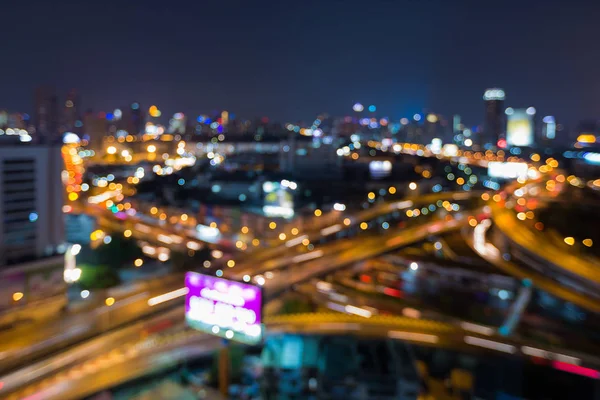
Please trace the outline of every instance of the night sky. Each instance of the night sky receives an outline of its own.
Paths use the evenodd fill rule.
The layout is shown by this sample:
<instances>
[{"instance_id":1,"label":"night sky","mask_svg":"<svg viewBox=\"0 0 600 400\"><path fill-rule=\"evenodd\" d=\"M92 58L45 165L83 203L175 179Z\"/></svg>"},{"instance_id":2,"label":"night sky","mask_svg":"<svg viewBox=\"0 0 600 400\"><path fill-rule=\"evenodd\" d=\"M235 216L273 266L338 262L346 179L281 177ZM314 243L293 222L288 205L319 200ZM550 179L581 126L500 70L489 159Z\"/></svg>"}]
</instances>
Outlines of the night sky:
<instances>
[{"instance_id":1,"label":"night sky","mask_svg":"<svg viewBox=\"0 0 600 400\"><path fill-rule=\"evenodd\" d=\"M156 103L166 116L178 111L195 114L223 108L243 117L266 116L282 121L309 120L322 111L338 116L349 113L354 102L377 105L379 114L397 119L426 109L447 115L459 113L468 124L480 124L483 118L482 94L487 87L499 86L506 90L508 107L535 106L540 114L555 114L560 122L575 123L581 118L600 117L600 5L594 0L487 0L471 1L449 0L343 0L267 1L251 0L187 1L41 1L14 0L2 2L0 32L0 109L31 112L34 87L40 84L55 84L62 98L69 87L78 88L85 108L108 111L138 100L144 108Z\"/></svg>"}]
</instances>

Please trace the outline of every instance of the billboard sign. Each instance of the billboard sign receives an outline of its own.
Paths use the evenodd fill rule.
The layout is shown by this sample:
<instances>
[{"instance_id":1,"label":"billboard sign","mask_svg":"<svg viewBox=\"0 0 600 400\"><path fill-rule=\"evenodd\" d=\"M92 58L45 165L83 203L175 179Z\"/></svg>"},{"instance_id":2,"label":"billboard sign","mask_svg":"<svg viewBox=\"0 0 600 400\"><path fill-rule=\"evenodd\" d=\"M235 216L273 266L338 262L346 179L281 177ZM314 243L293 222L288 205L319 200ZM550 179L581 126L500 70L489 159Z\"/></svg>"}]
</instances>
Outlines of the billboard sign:
<instances>
[{"instance_id":1,"label":"billboard sign","mask_svg":"<svg viewBox=\"0 0 600 400\"><path fill-rule=\"evenodd\" d=\"M392 165L391 161L387 160L374 160L369 163L369 169L370 177L374 179L381 179L386 177L390 175L392 171Z\"/></svg>"},{"instance_id":2,"label":"billboard sign","mask_svg":"<svg viewBox=\"0 0 600 400\"><path fill-rule=\"evenodd\" d=\"M185 315L188 325L195 329L231 340L249 344L256 344L262 341L263 336L262 315L262 305L263 297L261 289L256 286L188 271L185 278L186 287L188 291L186 296Z\"/></svg>"},{"instance_id":3,"label":"billboard sign","mask_svg":"<svg viewBox=\"0 0 600 400\"><path fill-rule=\"evenodd\" d=\"M509 114L507 114L507 143L511 146L528 147L533 145L534 137L532 113L530 109L515 109Z\"/></svg>"},{"instance_id":4,"label":"billboard sign","mask_svg":"<svg viewBox=\"0 0 600 400\"><path fill-rule=\"evenodd\" d=\"M266 216L275 217L292 218L294 214L294 199L293 192L297 187L297 183L286 180L282 180L281 182L272 182L268 181L263 183L263 190L264 196L263 211Z\"/></svg>"},{"instance_id":5,"label":"billboard sign","mask_svg":"<svg viewBox=\"0 0 600 400\"><path fill-rule=\"evenodd\" d=\"M526 163L512 162L488 162L488 175L491 177L505 179L515 179L519 178L526 179L528 176L528 166Z\"/></svg>"}]
</instances>

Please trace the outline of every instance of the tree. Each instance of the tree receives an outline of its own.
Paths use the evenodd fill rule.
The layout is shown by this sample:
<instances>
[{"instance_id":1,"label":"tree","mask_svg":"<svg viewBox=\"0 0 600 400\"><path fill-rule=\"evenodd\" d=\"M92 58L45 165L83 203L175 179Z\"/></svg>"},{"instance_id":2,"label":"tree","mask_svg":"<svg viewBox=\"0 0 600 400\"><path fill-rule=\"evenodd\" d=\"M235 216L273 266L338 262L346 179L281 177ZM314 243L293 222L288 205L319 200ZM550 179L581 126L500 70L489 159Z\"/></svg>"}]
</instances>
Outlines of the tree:
<instances>
[{"instance_id":1,"label":"tree","mask_svg":"<svg viewBox=\"0 0 600 400\"><path fill-rule=\"evenodd\" d=\"M77 266L82 272L78 284L84 289L103 289L118 285L120 283L120 279L118 273L115 269L105 265L94 265L85 264Z\"/></svg>"},{"instance_id":2,"label":"tree","mask_svg":"<svg viewBox=\"0 0 600 400\"><path fill-rule=\"evenodd\" d=\"M184 271L185 270L199 270L202 266L204 261L211 260L210 250L205 246L202 250L196 251L191 255L187 253L176 251L171 252L171 264L174 270Z\"/></svg>"},{"instance_id":3,"label":"tree","mask_svg":"<svg viewBox=\"0 0 600 400\"><path fill-rule=\"evenodd\" d=\"M122 233L117 233L111 236L112 240L107 244L102 245L96 249L97 259L97 264L106 265L116 269L120 268L125 264L131 264L135 259L143 256L143 253L134 239L124 237Z\"/></svg>"}]
</instances>

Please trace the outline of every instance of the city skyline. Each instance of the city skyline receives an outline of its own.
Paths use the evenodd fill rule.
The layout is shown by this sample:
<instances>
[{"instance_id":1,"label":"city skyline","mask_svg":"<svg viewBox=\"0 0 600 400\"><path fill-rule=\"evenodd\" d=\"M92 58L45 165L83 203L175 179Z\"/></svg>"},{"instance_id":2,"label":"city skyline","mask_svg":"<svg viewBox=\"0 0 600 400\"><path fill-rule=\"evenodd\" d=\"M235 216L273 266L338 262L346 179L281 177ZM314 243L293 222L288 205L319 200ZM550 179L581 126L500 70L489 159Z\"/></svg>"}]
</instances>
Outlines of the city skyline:
<instances>
[{"instance_id":1,"label":"city skyline","mask_svg":"<svg viewBox=\"0 0 600 400\"><path fill-rule=\"evenodd\" d=\"M497 6L463 3L450 6L431 0L427 6L410 2L366 4L354 1L355 7L342 7L336 2L289 7L252 7L241 4L193 5L161 13L157 2L149 2L143 7L132 5L99 8L91 5L40 7L46 11L30 16L29 28L20 41L8 41L5 51L19 61L0 65L0 84L7 89L0 96L0 107L33 113L31 93L38 84L54 84L60 96L75 87L82 95L83 108L106 112L135 100L144 105L157 104L166 116L180 111L193 114L224 108L244 117L267 116L280 122L307 120L324 111L334 115L350 114L353 102L378 105L378 114L398 119L427 109L448 116L459 113L468 125L483 124L481 96L485 88L497 86L506 90L506 106L518 107L534 106L545 115L556 115L558 120L572 126L582 119L595 118L598 104L594 94L592 53L581 49L593 48L591 24L584 24L597 6L585 4L562 15L558 2L519 4L507 1ZM26 14L28 4L10 5L4 12L9 17ZM229 5L238 7L228 13ZM40 59L46 67L38 68ZM510 24L511 30L501 29Z\"/></svg>"}]
</instances>

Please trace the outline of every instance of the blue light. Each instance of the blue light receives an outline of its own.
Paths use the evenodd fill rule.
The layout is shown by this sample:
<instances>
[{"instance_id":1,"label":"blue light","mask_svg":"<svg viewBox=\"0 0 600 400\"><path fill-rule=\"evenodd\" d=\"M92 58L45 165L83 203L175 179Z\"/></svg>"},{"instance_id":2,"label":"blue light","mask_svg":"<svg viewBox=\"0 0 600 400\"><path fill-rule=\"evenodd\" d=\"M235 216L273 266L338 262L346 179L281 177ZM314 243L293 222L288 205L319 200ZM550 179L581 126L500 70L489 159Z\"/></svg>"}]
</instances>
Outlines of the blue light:
<instances>
[{"instance_id":1,"label":"blue light","mask_svg":"<svg viewBox=\"0 0 600 400\"><path fill-rule=\"evenodd\" d=\"M371 112L375 112L376 110L376 106L374 105L370 105L368 108L369 111Z\"/></svg>"},{"instance_id":2,"label":"blue light","mask_svg":"<svg viewBox=\"0 0 600 400\"><path fill-rule=\"evenodd\" d=\"M38 214L35 212L31 212L29 215L29 220L30 222L34 222L38 220Z\"/></svg>"},{"instance_id":3,"label":"blue light","mask_svg":"<svg viewBox=\"0 0 600 400\"><path fill-rule=\"evenodd\" d=\"M78 128L83 126L83 125L82 121L78 120L74 123L75 128L76 127L78 127Z\"/></svg>"},{"instance_id":4,"label":"blue light","mask_svg":"<svg viewBox=\"0 0 600 400\"><path fill-rule=\"evenodd\" d=\"M217 277L221 277L223 275L223 271L219 269L219 270L216 271L216 275Z\"/></svg>"},{"instance_id":5,"label":"blue light","mask_svg":"<svg viewBox=\"0 0 600 400\"><path fill-rule=\"evenodd\" d=\"M244 194L240 194L238 197L239 200L243 202L244 201L246 200L247 196Z\"/></svg>"},{"instance_id":6,"label":"blue light","mask_svg":"<svg viewBox=\"0 0 600 400\"><path fill-rule=\"evenodd\" d=\"M600 153L589 152L585 152L587 153L584 153L583 157L586 162L593 164L600 164Z\"/></svg>"},{"instance_id":7,"label":"blue light","mask_svg":"<svg viewBox=\"0 0 600 400\"><path fill-rule=\"evenodd\" d=\"M131 108L134 110L140 109L139 108L139 103L135 102L131 104Z\"/></svg>"},{"instance_id":8,"label":"blue light","mask_svg":"<svg viewBox=\"0 0 600 400\"><path fill-rule=\"evenodd\" d=\"M382 224L382 228L386 230L389 228L389 223L387 222L383 222Z\"/></svg>"},{"instance_id":9,"label":"blue light","mask_svg":"<svg viewBox=\"0 0 600 400\"><path fill-rule=\"evenodd\" d=\"M419 121L423 118L422 117L420 114L414 114L413 119L418 122Z\"/></svg>"},{"instance_id":10,"label":"blue light","mask_svg":"<svg viewBox=\"0 0 600 400\"><path fill-rule=\"evenodd\" d=\"M212 120L209 118L205 118L204 123L206 124L210 124Z\"/></svg>"},{"instance_id":11,"label":"blue light","mask_svg":"<svg viewBox=\"0 0 600 400\"><path fill-rule=\"evenodd\" d=\"M203 123L205 121L205 117L203 116L198 116L197 118L197 122L199 123Z\"/></svg>"},{"instance_id":12,"label":"blue light","mask_svg":"<svg viewBox=\"0 0 600 400\"><path fill-rule=\"evenodd\" d=\"M181 178L179 179L178 180L178 185L183 186L185 183L185 179Z\"/></svg>"},{"instance_id":13,"label":"blue light","mask_svg":"<svg viewBox=\"0 0 600 400\"><path fill-rule=\"evenodd\" d=\"M493 190L498 190L500 189L500 185L499 183L488 180L486 180L483 182L483 186Z\"/></svg>"},{"instance_id":14,"label":"blue light","mask_svg":"<svg viewBox=\"0 0 600 400\"><path fill-rule=\"evenodd\" d=\"M114 119L114 115L111 113L107 113L106 115L106 119L109 120L109 121Z\"/></svg>"}]
</instances>

